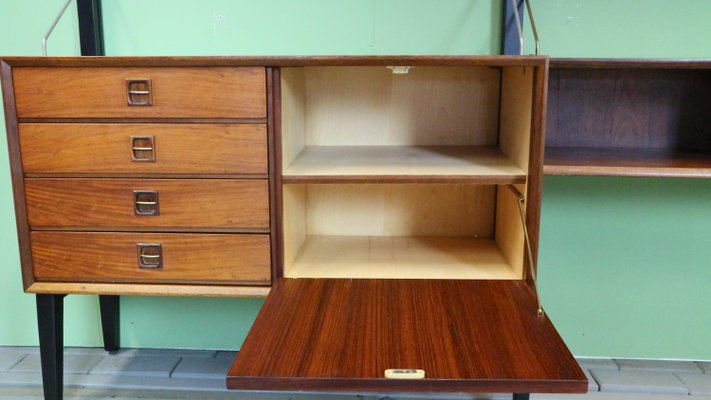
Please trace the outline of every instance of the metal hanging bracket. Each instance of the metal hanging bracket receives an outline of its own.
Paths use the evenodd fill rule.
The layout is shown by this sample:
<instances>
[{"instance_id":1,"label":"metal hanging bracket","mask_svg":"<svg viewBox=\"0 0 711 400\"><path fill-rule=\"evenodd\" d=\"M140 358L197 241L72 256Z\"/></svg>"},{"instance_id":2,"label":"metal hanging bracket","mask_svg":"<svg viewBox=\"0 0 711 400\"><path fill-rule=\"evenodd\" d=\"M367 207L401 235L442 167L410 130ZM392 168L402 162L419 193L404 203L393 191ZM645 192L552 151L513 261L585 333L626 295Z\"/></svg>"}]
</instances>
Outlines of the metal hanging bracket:
<instances>
[{"instance_id":1,"label":"metal hanging bracket","mask_svg":"<svg viewBox=\"0 0 711 400\"><path fill-rule=\"evenodd\" d=\"M72 0L66 0L66 1L59 12L55 17L47 31L42 39L42 56L48 56L47 47L47 43L50 36L52 32L63 15L69 6Z\"/></svg>"},{"instance_id":2,"label":"metal hanging bracket","mask_svg":"<svg viewBox=\"0 0 711 400\"><path fill-rule=\"evenodd\" d=\"M522 24L521 19L518 12L517 0L510 0L513 8L513 12L515 19L517 31L519 39L520 49L520 55L523 55L524 49L524 38ZM525 5L531 26L534 37L535 43L535 55L540 55L540 42L538 33L533 14L531 5L530 4L530 0L525 0Z\"/></svg>"},{"instance_id":3,"label":"metal hanging bracket","mask_svg":"<svg viewBox=\"0 0 711 400\"><path fill-rule=\"evenodd\" d=\"M526 199L514 185L510 184L507 186L517 198L517 203L520 217L523 229L529 268L525 272L530 274L533 282L533 286L537 308L537 313L540 318L544 315L544 311L541 305L537 284L537 269L534 260L529 237L525 215L525 205ZM524 279L528 278L524 275Z\"/></svg>"}]
</instances>

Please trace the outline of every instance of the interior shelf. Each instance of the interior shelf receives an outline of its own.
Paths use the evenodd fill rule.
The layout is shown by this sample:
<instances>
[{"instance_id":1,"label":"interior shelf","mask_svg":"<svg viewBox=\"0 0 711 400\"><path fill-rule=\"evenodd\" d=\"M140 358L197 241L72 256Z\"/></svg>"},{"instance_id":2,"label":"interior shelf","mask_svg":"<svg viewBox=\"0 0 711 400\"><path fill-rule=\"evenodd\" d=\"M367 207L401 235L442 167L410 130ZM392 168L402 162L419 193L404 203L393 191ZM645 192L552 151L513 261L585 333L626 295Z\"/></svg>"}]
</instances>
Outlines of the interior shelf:
<instances>
[{"instance_id":1,"label":"interior shelf","mask_svg":"<svg viewBox=\"0 0 711 400\"><path fill-rule=\"evenodd\" d=\"M526 173L512 160L496 147L490 146L306 146L289 166L285 168L283 179L287 183L372 182L382 181L393 182L449 182L497 184L523 183L526 179Z\"/></svg>"},{"instance_id":2,"label":"interior shelf","mask_svg":"<svg viewBox=\"0 0 711 400\"><path fill-rule=\"evenodd\" d=\"M545 158L544 173L550 175L590 175L623 176L676 177L688 177L707 178L711 177L711 154L668 149L634 148L595 148L573 147L547 147L545 151Z\"/></svg>"},{"instance_id":3,"label":"interior shelf","mask_svg":"<svg viewBox=\"0 0 711 400\"><path fill-rule=\"evenodd\" d=\"M341 236L308 235L293 264L286 273L287 277L291 276L303 278L361 278L384 279L521 279L514 271L494 240L468 237L439 237Z\"/></svg>"}]
</instances>

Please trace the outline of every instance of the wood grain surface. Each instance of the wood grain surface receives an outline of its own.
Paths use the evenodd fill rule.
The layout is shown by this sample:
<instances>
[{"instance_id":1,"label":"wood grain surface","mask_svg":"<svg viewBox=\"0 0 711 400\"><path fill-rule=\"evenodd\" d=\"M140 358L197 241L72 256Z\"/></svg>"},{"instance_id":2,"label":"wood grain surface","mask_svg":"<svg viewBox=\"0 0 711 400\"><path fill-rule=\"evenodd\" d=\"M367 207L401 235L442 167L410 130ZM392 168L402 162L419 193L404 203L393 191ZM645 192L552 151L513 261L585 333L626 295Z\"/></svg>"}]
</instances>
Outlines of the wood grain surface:
<instances>
[{"instance_id":1,"label":"wood grain surface","mask_svg":"<svg viewBox=\"0 0 711 400\"><path fill-rule=\"evenodd\" d=\"M359 392L560 392L585 393L588 381L547 317L537 317L534 298L524 281L368 280L335 279L279 279L274 286L227 376L228 388L252 390L346 391ZM392 380L384 378L384 370L389 368L424 369L426 376L423 380Z\"/></svg>"},{"instance_id":2,"label":"wood grain surface","mask_svg":"<svg viewBox=\"0 0 711 400\"><path fill-rule=\"evenodd\" d=\"M219 67L185 68L166 67L162 68L120 67L107 63L105 67L23 67L13 68L18 117L69 117L73 118L102 117L145 117L266 118L265 68L223 68ZM127 106L127 95L126 80L137 78L152 79L152 106Z\"/></svg>"},{"instance_id":3,"label":"wood grain surface","mask_svg":"<svg viewBox=\"0 0 711 400\"><path fill-rule=\"evenodd\" d=\"M156 227L269 228L269 201L267 180L245 180L223 179L206 180L198 179L101 179L75 178L26 178L25 185L29 224L34 229L53 227L72 227L79 228L102 227ZM160 215L155 216L137 216L134 212L135 203L134 190L157 190Z\"/></svg>"},{"instance_id":4,"label":"wood grain surface","mask_svg":"<svg viewBox=\"0 0 711 400\"><path fill-rule=\"evenodd\" d=\"M23 167L26 174L38 174L67 173L91 175L102 174L262 174L267 175L267 138L266 125L242 124L212 125L200 124L130 124L21 123L19 127ZM132 162L132 137L153 137L155 162Z\"/></svg>"},{"instance_id":5,"label":"wood grain surface","mask_svg":"<svg viewBox=\"0 0 711 400\"><path fill-rule=\"evenodd\" d=\"M35 282L26 289L26 293L33 293L54 294L58 293L67 294L121 295L140 296L201 297L225 297L248 298L265 298L271 290L270 286L220 285L159 284L132 283L128 284L118 283L76 283L54 282Z\"/></svg>"},{"instance_id":6,"label":"wood grain surface","mask_svg":"<svg viewBox=\"0 0 711 400\"><path fill-rule=\"evenodd\" d=\"M504 184L525 182L526 174L516 163L494 146L306 146L290 166L285 168L283 178L286 183L379 182L428 182L432 183L453 182L481 184Z\"/></svg>"},{"instance_id":7,"label":"wood grain surface","mask_svg":"<svg viewBox=\"0 0 711 400\"><path fill-rule=\"evenodd\" d=\"M406 55L388 56L369 56L219 56L201 57L187 56L113 57L91 57L87 56L77 57L3 57L3 61L14 67L29 66L76 67L99 66L134 67L163 67L167 66L194 67L210 67L221 66L225 67L248 66L292 67L307 66L388 66L397 65L420 66L486 66L497 67L502 66L543 65L549 57L545 56L502 56L498 55L486 56L418 56Z\"/></svg>"},{"instance_id":8,"label":"wood grain surface","mask_svg":"<svg viewBox=\"0 0 711 400\"><path fill-rule=\"evenodd\" d=\"M269 235L215 234L162 234L140 233L46 232L33 231L31 234L34 276L39 281L88 282L114 283L119 282L187 283L253 284L269 284L271 275ZM162 245L162 268L138 268L138 243L157 243Z\"/></svg>"},{"instance_id":9,"label":"wood grain surface","mask_svg":"<svg viewBox=\"0 0 711 400\"><path fill-rule=\"evenodd\" d=\"M584 148L548 147L546 151L544 173L548 175L578 175L631 176L705 178L711 178L711 152L701 152L679 151L671 149L633 148Z\"/></svg>"},{"instance_id":10,"label":"wood grain surface","mask_svg":"<svg viewBox=\"0 0 711 400\"><path fill-rule=\"evenodd\" d=\"M551 147L615 148L648 148L711 152L711 113L707 110L711 100L711 71L704 70L610 69L555 69L551 71L548 95L548 120L546 146Z\"/></svg>"}]
</instances>

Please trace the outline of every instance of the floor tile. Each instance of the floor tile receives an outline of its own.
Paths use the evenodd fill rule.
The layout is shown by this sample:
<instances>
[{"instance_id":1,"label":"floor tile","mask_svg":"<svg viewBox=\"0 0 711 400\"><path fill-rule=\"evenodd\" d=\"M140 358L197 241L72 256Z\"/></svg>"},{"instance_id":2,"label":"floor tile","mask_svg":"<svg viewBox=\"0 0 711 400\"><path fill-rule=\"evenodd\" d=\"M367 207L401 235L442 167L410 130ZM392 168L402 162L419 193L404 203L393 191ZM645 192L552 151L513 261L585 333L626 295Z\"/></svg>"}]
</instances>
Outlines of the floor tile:
<instances>
[{"instance_id":1,"label":"floor tile","mask_svg":"<svg viewBox=\"0 0 711 400\"><path fill-rule=\"evenodd\" d=\"M126 348L118 351L115 355L120 356L127 356L131 357L138 356L175 356L183 358L191 357L204 358L214 358L218 351L210 350L194 350L172 349L164 349Z\"/></svg>"},{"instance_id":2,"label":"floor tile","mask_svg":"<svg viewBox=\"0 0 711 400\"><path fill-rule=\"evenodd\" d=\"M705 396L694 396L678 394L679 395L651 393L634 393L612 392L590 392L584 395L576 394L535 394L531 395L531 400L710 400L711 397Z\"/></svg>"},{"instance_id":3,"label":"floor tile","mask_svg":"<svg viewBox=\"0 0 711 400\"><path fill-rule=\"evenodd\" d=\"M20 362L27 355L22 353L8 353L0 352L0 372L5 372L9 370L14 366Z\"/></svg>"},{"instance_id":4,"label":"floor tile","mask_svg":"<svg viewBox=\"0 0 711 400\"><path fill-rule=\"evenodd\" d=\"M105 356L101 360L90 372L92 374L104 374L115 375L138 376L163 377L168 378L175 367L180 362L181 358L176 356L132 356L134 357Z\"/></svg>"},{"instance_id":5,"label":"floor tile","mask_svg":"<svg viewBox=\"0 0 711 400\"><path fill-rule=\"evenodd\" d=\"M704 372L705 373L711 373L711 362L697 362L697 364Z\"/></svg>"},{"instance_id":6,"label":"floor tile","mask_svg":"<svg viewBox=\"0 0 711 400\"><path fill-rule=\"evenodd\" d=\"M212 379L225 381L227 372L233 362L233 358L225 356L213 359L199 358L183 358L171 374L171 377L178 378L203 379Z\"/></svg>"},{"instance_id":7,"label":"floor tile","mask_svg":"<svg viewBox=\"0 0 711 400\"><path fill-rule=\"evenodd\" d=\"M87 374L102 358L102 356L86 354L87 355L73 354L64 355L64 372L67 374ZM29 354L11 369L9 373L37 373L41 372L41 364L39 354Z\"/></svg>"},{"instance_id":8,"label":"floor tile","mask_svg":"<svg viewBox=\"0 0 711 400\"><path fill-rule=\"evenodd\" d=\"M620 367L621 370L639 370L650 371L669 372L692 373L702 373L703 371L698 367L696 363L689 361L648 360L639 360L627 359L625 360L615 360Z\"/></svg>"},{"instance_id":9,"label":"floor tile","mask_svg":"<svg viewBox=\"0 0 711 400\"><path fill-rule=\"evenodd\" d=\"M619 366L614 360L607 358L585 358L581 357L576 359L582 368L587 369L602 369L619 370Z\"/></svg>"},{"instance_id":10,"label":"floor tile","mask_svg":"<svg viewBox=\"0 0 711 400\"><path fill-rule=\"evenodd\" d=\"M674 374L670 372L646 371L624 371L596 370L594 369L590 371L595 378L602 392L628 392L649 393L672 394L688 394L688 390Z\"/></svg>"},{"instance_id":11,"label":"floor tile","mask_svg":"<svg viewBox=\"0 0 711 400\"><path fill-rule=\"evenodd\" d=\"M690 394L695 395L707 395L711 396L711 374L680 374L682 373L676 375L688 389Z\"/></svg>"},{"instance_id":12,"label":"floor tile","mask_svg":"<svg viewBox=\"0 0 711 400\"><path fill-rule=\"evenodd\" d=\"M584 374L585 373L586 377L588 380L588 392L595 392L599 391L599 386L589 370L585 369L583 369Z\"/></svg>"}]
</instances>

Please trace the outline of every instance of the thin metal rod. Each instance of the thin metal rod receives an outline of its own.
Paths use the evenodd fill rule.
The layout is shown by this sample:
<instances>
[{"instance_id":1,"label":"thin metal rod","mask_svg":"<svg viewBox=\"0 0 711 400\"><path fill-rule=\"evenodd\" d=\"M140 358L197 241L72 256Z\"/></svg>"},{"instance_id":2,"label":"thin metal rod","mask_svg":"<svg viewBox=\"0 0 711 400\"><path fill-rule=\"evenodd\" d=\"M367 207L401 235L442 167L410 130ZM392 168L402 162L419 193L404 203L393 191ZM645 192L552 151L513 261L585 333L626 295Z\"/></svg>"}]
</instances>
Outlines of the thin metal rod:
<instances>
[{"instance_id":1,"label":"thin metal rod","mask_svg":"<svg viewBox=\"0 0 711 400\"><path fill-rule=\"evenodd\" d=\"M515 186L511 185L506 185L513 193L517 197L519 213L523 229L529 268L528 272L530 272L534 287L534 291L537 307L537 312L539 316L543 316L544 314L541 304L537 286L537 273L533 257L527 226L525 215L525 198L518 190Z\"/></svg>"},{"instance_id":2,"label":"thin metal rod","mask_svg":"<svg viewBox=\"0 0 711 400\"><path fill-rule=\"evenodd\" d=\"M519 16L518 9L517 0L511 0L512 5L513 9L513 13L515 18L516 26L519 38L519 54L523 56L524 46L524 38L522 28L522 24Z\"/></svg>"},{"instance_id":3,"label":"thin metal rod","mask_svg":"<svg viewBox=\"0 0 711 400\"><path fill-rule=\"evenodd\" d=\"M517 32L519 37L519 46L520 44L519 54L522 55L524 54L524 38L522 22L518 12L517 0L510 0L513 8L513 12L515 19ZM535 54L538 55L540 54L540 42L538 33L533 14L531 5L530 4L530 0L524 0L527 11L531 25L532 31L534 36L535 46Z\"/></svg>"},{"instance_id":4,"label":"thin metal rod","mask_svg":"<svg viewBox=\"0 0 711 400\"><path fill-rule=\"evenodd\" d=\"M49 28L44 36L42 40L42 52L43 56L48 56L47 49L47 43L48 39L52 32L70 4L72 0L67 0L61 9L52 22Z\"/></svg>"},{"instance_id":5,"label":"thin metal rod","mask_svg":"<svg viewBox=\"0 0 711 400\"><path fill-rule=\"evenodd\" d=\"M535 54L538 55L540 54L540 42L539 37L534 18L531 5L529 0L525 0L525 2L530 22L535 42Z\"/></svg>"}]
</instances>

